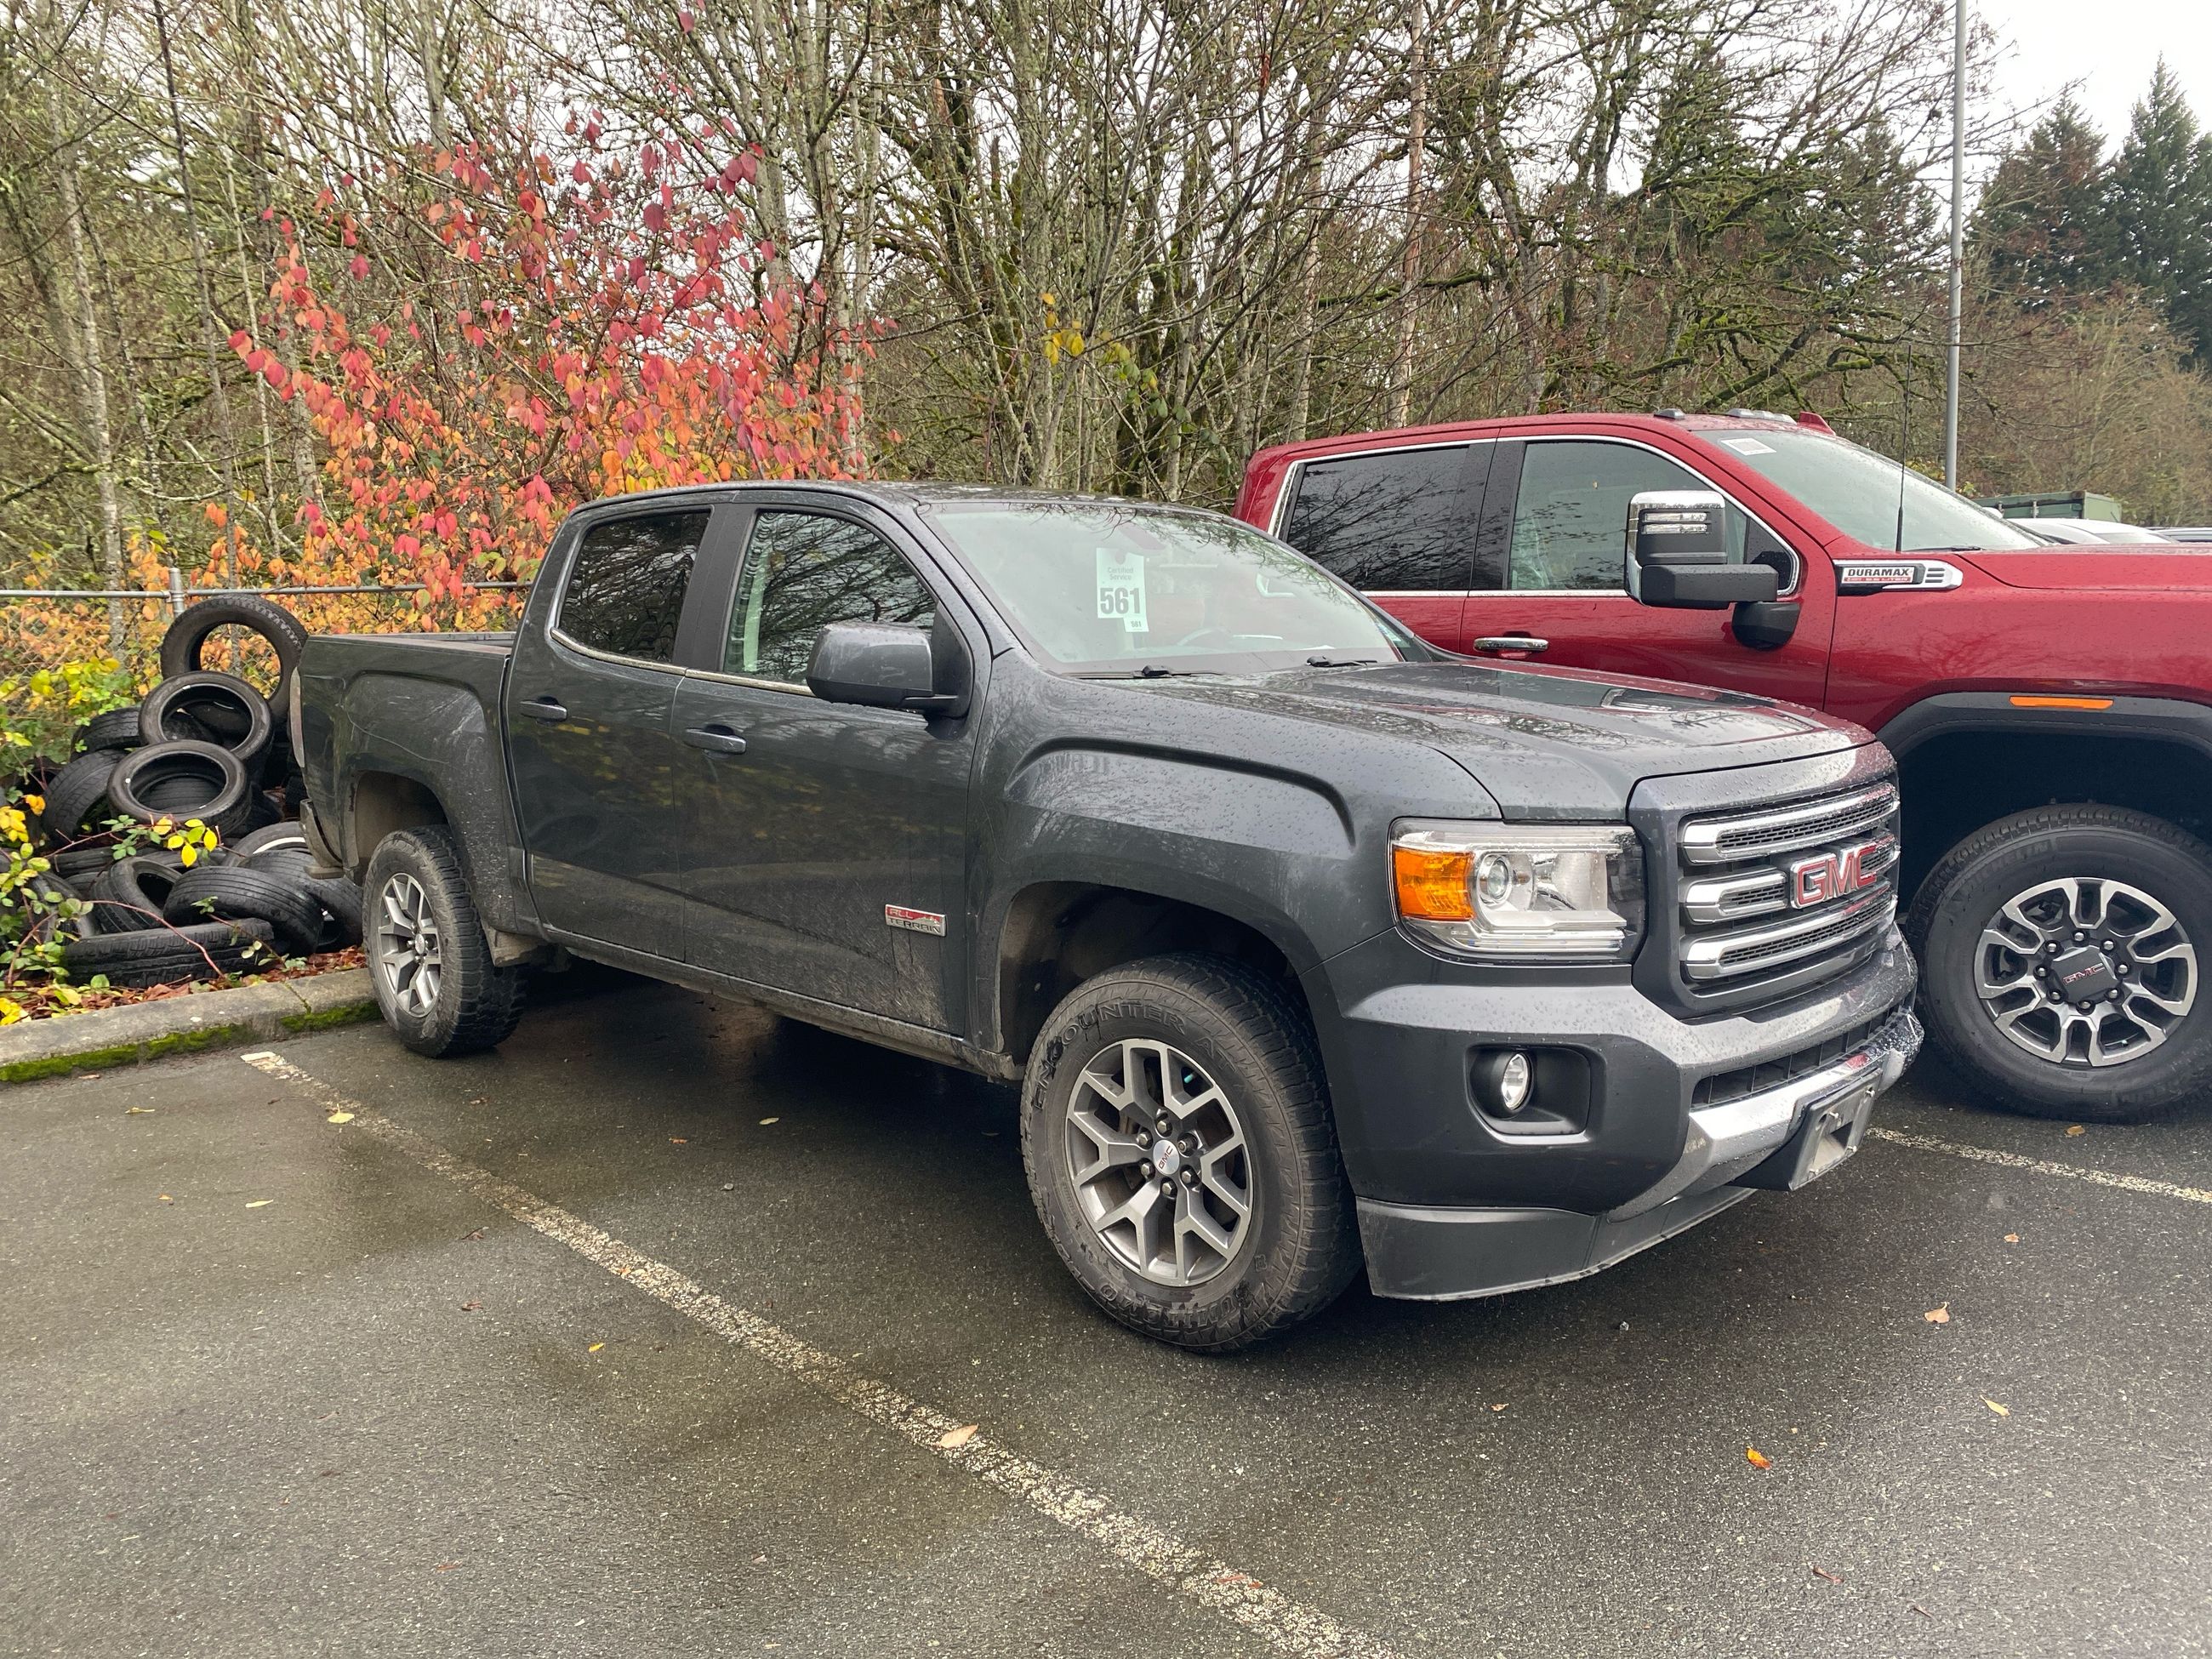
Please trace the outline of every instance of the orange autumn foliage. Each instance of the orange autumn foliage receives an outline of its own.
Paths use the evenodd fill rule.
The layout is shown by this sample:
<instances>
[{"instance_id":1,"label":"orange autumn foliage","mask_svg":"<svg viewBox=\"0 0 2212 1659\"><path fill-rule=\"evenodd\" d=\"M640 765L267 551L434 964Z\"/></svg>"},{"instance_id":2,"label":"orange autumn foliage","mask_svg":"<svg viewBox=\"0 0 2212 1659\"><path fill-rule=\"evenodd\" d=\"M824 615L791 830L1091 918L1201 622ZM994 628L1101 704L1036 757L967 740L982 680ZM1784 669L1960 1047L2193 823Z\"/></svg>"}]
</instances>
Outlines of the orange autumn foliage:
<instances>
[{"instance_id":1,"label":"orange autumn foliage","mask_svg":"<svg viewBox=\"0 0 2212 1659\"><path fill-rule=\"evenodd\" d=\"M342 265L290 227L263 343L241 330L231 345L280 398L301 400L322 453L322 499L300 507L301 549L294 560L245 557L265 581L422 581L418 626L495 625L508 602L471 584L531 577L560 518L578 502L620 491L743 478L842 476L852 468L858 405L819 349L802 347L806 292L768 280L769 252L750 239L733 197L755 165L749 154L715 159L707 140L670 135L644 144L635 159L606 156L596 124L582 126L576 158L560 164L542 152L503 163L467 148L422 158L444 191L380 235L325 191L323 201ZM240 530L210 515L231 542L229 559L246 553ZM372 254L380 245L406 269L387 269Z\"/></svg>"}]
</instances>

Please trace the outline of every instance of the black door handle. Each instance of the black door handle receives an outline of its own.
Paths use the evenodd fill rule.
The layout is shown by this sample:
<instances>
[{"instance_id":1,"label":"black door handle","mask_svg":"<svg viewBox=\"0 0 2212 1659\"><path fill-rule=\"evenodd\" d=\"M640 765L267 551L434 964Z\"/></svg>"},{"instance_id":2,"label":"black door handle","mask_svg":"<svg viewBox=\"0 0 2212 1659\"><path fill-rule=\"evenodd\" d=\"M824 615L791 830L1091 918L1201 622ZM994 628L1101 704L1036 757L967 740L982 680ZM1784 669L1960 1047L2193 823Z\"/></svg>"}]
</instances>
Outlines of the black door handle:
<instances>
[{"instance_id":1,"label":"black door handle","mask_svg":"<svg viewBox=\"0 0 2212 1659\"><path fill-rule=\"evenodd\" d=\"M520 708L521 712L535 719L550 722L558 722L567 720L568 712L565 706L550 696L540 696L521 702Z\"/></svg>"},{"instance_id":2,"label":"black door handle","mask_svg":"<svg viewBox=\"0 0 2212 1659\"><path fill-rule=\"evenodd\" d=\"M684 731L684 741L690 745L714 753L743 754L747 747L746 740L727 726L718 723Z\"/></svg>"}]
</instances>

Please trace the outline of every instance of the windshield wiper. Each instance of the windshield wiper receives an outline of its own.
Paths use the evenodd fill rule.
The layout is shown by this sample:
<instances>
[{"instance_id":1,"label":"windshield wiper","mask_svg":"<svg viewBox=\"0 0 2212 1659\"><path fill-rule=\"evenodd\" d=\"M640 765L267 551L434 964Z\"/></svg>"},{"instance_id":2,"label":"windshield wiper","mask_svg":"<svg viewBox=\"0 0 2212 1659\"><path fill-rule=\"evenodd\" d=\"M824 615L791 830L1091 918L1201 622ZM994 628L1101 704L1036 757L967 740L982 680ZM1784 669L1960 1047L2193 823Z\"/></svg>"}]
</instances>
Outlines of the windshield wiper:
<instances>
[{"instance_id":1,"label":"windshield wiper","mask_svg":"<svg viewBox=\"0 0 2212 1659\"><path fill-rule=\"evenodd\" d=\"M1174 678L1193 677L1212 671L1177 670L1158 663L1148 663L1131 671L1100 671L1079 674L1073 677L1091 679L1114 679Z\"/></svg>"},{"instance_id":2,"label":"windshield wiper","mask_svg":"<svg viewBox=\"0 0 2212 1659\"><path fill-rule=\"evenodd\" d=\"M1379 659L1363 658L1344 659L1334 658L1325 655L1314 655L1306 659L1307 666L1316 668L1328 668L1367 665L1374 665Z\"/></svg>"}]
</instances>

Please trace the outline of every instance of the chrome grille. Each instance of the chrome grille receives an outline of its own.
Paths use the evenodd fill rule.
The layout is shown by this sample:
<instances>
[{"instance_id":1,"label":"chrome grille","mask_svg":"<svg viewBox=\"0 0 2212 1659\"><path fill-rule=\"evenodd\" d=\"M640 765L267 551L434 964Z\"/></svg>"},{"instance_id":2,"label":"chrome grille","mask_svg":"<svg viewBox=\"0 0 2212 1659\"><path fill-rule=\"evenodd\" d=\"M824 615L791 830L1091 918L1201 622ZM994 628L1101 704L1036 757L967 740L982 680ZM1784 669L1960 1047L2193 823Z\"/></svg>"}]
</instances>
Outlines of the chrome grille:
<instances>
[{"instance_id":1,"label":"chrome grille","mask_svg":"<svg viewBox=\"0 0 2212 1659\"><path fill-rule=\"evenodd\" d=\"M1887 783L1844 795L1735 817L1694 819L1683 825L1681 846L1686 864L1700 868L1767 854L1819 847L1881 828L1893 829L1899 803L1895 787Z\"/></svg>"},{"instance_id":2,"label":"chrome grille","mask_svg":"<svg viewBox=\"0 0 2212 1659\"><path fill-rule=\"evenodd\" d=\"M1824 964L1838 973L1859 960L1889 932L1896 910L1898 795L1893 785L1885 784L1735 815L1691 818L1680 829L1679 970L1692 993L1747 987L1787 975L1796 983L1812 982Z\"/></svg>"}]
</instances>

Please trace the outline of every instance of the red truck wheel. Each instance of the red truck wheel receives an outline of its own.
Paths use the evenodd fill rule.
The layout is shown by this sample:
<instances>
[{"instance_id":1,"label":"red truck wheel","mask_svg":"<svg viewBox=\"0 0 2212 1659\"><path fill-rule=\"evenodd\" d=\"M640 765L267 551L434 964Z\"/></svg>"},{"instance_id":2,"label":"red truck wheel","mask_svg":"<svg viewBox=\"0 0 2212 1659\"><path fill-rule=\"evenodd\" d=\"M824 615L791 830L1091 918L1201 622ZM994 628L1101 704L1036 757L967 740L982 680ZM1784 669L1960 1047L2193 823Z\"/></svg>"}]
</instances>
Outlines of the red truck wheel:
<instances>
[{"instance_id":1,"label":"red truck wheel","mask_svg":"<svg viewBox=\"0 0 2212 1659\"><path fill-rule=\"evenodd\" d=\"M2200 976L2212 960L2212 846L2167 823L2138 811L2087 804L2039 807L1993 823L1955 847L1923 883L1905 924L1920 958L1929 1040L1990 1104L2032 1116L2132 1123L2160 1116L2212 1089L2212 999Z\"/></svg>"}]
</instances>

